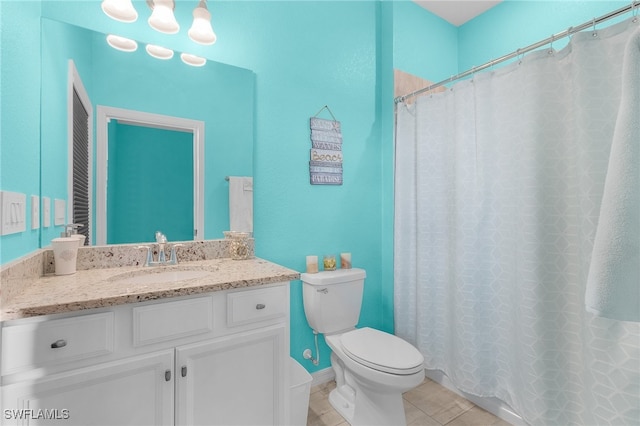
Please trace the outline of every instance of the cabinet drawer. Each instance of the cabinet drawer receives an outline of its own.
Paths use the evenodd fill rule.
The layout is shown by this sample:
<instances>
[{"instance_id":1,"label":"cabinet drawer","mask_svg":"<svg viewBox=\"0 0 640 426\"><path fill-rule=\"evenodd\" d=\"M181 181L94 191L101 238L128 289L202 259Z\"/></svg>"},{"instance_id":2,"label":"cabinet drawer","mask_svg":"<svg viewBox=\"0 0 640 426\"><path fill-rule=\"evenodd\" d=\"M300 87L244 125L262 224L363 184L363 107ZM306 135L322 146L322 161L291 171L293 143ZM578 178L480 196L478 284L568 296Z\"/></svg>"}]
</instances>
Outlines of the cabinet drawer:
<instances>
[{"instance_id":1,"label":"cabinet drawer","mask_svg":"<svg viewBox=\"0 0 640 426\"><path fill-rule=\"evenodd\" d=\"M161 303L133 308L133 332L134 346L141 346L175 339L209 332L213 331L213 304L211 296Z\"/></svg>"},{"instance_id":2,"label":"cabinet drawer","mask_svg":"<svg viewBox=\"0 0 640 426\"><path fill-rule=\"evenodd\" d=\"M114 312L107 312L98 314L87 315L4 327L2 331L2 374L5 375L39 367L88 358L113 352L114 328Z\"/></svg>"},{"instance_id":3,"label":"cabinet drawer","mask_svg":"<svg viewBox=\"0 0 640 426\"><path fill-rule=\"evenodd\" d=\"M283 286L229 293L227 296L227 322L228 326L235 326L248 323L267 320L285 316L288 308L287 301L288 300L287 293L288 288Z\"/></svg>"}]
</instances>

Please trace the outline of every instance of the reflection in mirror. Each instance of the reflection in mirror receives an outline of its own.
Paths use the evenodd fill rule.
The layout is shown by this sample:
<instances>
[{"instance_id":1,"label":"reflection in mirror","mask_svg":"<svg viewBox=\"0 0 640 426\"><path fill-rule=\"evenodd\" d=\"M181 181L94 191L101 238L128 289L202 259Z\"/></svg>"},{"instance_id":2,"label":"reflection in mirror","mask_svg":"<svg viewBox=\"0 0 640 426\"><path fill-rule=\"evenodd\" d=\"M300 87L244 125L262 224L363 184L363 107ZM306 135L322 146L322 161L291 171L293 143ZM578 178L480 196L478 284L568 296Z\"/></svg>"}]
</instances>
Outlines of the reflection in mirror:
<instances>
[{"instance_id":1,"label":"reflection in mirror","mask_svg":"<svg viewBox=\"0 0 640 426\"><path fill-rule=\"evenodd\" d=\"M203 122L102 106L97 107L97 174L96 223L98 244L120 244L144 241L158 230L178 241L201 239L204 233L203 180L205 169L203 154L205 134Z\"/></svg>"},{"instance_id":2,"label":"reflection in mirror","mask_svg":"<svg viewBox=\"0 0 640 426\"><path fill-rule=\"evenodd\" d=\"M42 24L41 196L65 200L72 206L74 191L68 183L73 173L71 148L72 144L71 113L68 109L71 75L69 61L73 61L78 79L82 82L95 117L88 118L89 206L89 244L111 243L108 217L111 211L125 211L124 217L114 219L113 228L129 223L133 210L141 210L128 203L133 199L139 201L148 195L153 200L152 189L166 187L168 181L188 181L199 188L201 206L193 210L197 192L194 186L191 197L173 197L150 209L146 203L147 211L136 213L145 220L151 232L139 225L127 226L140 232L128 236L124 225L112 242L152 242L156 229L161 229L171 241L177 241L189 234L193 240L193 229L204 229L196 238L212 239L224 237L222 232L229 229L228 183L223 179L229 175L253 176L254 103L255 75L251 71L208 60L203 67L192 67L183 63L177 54L170 60L160 60L149 56L140 40L136 52L125 52L114 49L106 42L106 35L71 25L44 18ZM96 127L98 106L103 106L201 122L206 131L206 138L202 137L200 185L195 183L193 176L199 167L197 163L185 166L186 149L174 155L175 162L160 164L163 160L155 159L155 167L142 174L154 177L145 182L139 181L140 174L121 177L115 166L105 178L106 185L97 181L99 166L96 162L98 132ZM172 220L183 227L173 235L162 227L158 210L167 210L179 204L183 207L179 212L173 212ZM141 161L157 154L157 145L152 147L136 147L140 151L121 155L130 156L127 168L143 167ZM46 246L64 230L60 226L41 228L41 246ZM110 209L106 202L102 205L98 194L118 194L120 207ZM159 134L148 135L154 129L147 129L135 139L158 139ZM137 194L125 194L124 187L137 189ZM72 212L67 212L66 223L75 221ZM98 215L105 217L105 227L98 224Z\"/></svg>"}]
</instances>

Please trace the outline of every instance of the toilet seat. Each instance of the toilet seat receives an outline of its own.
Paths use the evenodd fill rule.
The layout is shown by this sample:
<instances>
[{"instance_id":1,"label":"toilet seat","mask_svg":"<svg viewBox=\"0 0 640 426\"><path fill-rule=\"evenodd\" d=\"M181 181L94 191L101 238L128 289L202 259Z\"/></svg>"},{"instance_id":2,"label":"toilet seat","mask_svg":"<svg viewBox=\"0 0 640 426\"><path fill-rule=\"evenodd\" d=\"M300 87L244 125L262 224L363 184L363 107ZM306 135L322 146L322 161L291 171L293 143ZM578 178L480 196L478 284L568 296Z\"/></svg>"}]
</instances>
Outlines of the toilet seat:
<instances>
[{"instance_id":1,"label":"toilet seat","mask_svg":"<svg viewBox=\"0 0 640 426\"><path fill-rule=\"evenodd\" d=\"M370 368L387 373L399 375L408 375L416 373L423 369L424 357L413 345L394 335L370 328L365 327L347 332L341 335L341 345L346 355L353 360Z\"/></svg>"}]
</instances>

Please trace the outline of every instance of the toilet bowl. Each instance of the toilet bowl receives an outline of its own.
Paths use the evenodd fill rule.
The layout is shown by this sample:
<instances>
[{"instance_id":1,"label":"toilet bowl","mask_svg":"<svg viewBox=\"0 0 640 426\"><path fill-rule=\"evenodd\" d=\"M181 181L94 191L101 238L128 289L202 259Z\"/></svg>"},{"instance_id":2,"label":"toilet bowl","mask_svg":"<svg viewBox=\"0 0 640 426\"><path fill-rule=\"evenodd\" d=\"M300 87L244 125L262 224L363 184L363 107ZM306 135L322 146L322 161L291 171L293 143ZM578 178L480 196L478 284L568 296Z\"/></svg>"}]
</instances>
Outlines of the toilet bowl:
<instances>
[{"instance_id":1,"label":"toilet bowl","mask_svg":"<svg viewBox=\"0 0 640 426\"><path fill-rule=\"evenodd\" d=\"M425 376L423 363L424 359L417 349L405 341L393 335L370 328L361 328L341 334L326 336L325 340L333 352L331 356L332 366L336 374L336 388L330 393L329 400L332 406L352 425L406 425L402 393L414 388L423 382Z\"/></svg>"},{"instance_id":2,"label":"toilet bowl","mask_svg":"<svg viewBox=\"0 0 640 426\"><path fill-rule=\"evenodd\" d=\"M367 327L355 328L360 314L366 271L355 268L348 270L328 271L312 274L302 273L304 310L308 323L316 333L324 334L326 342L332 351L331 364L336 376L336 388L330 393L329 402L352 426L389 425L393 426L406 425L402 393L419 385L424 379L424 357L413 345L394 335Z\"/></svg>"}]
</instances>

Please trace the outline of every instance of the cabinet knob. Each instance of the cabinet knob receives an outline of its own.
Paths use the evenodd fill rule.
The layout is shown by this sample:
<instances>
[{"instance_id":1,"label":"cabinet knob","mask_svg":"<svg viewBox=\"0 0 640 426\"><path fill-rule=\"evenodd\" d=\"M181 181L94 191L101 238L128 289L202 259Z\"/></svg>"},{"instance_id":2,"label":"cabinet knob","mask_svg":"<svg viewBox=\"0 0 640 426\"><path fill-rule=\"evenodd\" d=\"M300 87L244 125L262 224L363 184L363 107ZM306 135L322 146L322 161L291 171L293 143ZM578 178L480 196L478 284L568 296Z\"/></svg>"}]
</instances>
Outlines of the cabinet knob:
<instances>
[{"instance_id":1,"label":"cabinet knob","mask_svg":"<svg viewBox=\"0 0 640 426\"><path fill-rule=\"evenodd\" d=\"M171 369L170 371L169 369L165 371L165 381L167 381L167 382L171 380Z\"/></svg>"},{"instance_id":2,"label":"cabinet knob","mask_svg":"<svg viewBox=\"0 0 640 426\"><path fill-rule=\"evenodd\" d=\"M67 345L67 341L63 339L60 339L51 344L51 348L54 349L65 347Z\"/></svg>"},{"instance_id":3,"label":"cabinet knob","mask_svg":"<svg viewBox=\"0 0 640 426\"><path fill-rule=\"evenodd\" d=\"M259 310L263 309L267 306L266 305L261 303L256 305L256 309Z\"/></svg>"},{"instance_id":4,"label":"cabinet knob","mask_svg":"<svg viewBox=\"0 0 640 426\"><path fill-rule=\"evenodd\" d=\"M182 377L186 377L187 373L187 366L182 366L181 369L181 375Z\"/></svg>"}]
</instances>

